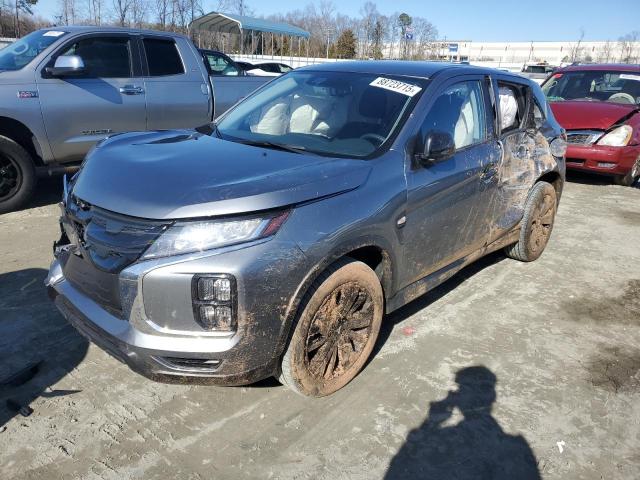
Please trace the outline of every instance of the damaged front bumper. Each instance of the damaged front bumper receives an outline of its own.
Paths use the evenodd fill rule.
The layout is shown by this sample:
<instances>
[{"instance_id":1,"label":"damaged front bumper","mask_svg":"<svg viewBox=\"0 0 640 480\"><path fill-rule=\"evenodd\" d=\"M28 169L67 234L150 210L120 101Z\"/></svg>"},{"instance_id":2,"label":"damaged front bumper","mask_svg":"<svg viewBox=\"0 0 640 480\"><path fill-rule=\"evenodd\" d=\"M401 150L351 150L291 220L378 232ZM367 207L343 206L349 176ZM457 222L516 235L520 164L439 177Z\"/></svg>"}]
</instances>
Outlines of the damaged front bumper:
<instances>
[{"instance_id":1,"label":"damaged front bumper","mask_svg":"<svg viewBox=\"0 0 640 480\"><path fill-rule=\"evenodd\" d=\"M306 273L306 258L293 243L275 240L225 249L198 256L172 257L133 264L120 272L116 278L120 309L114 309L93 292L103 287L91 285L91 291L78 283L78 275L71 275L68 265L70 253L61 250L52 264L45 283L50 296L61 313L81 334L135 371L153 380L171 383L196 383L230 385L248 384L274 374L286 341L295 295ZM196 274L231 274L237 281L237 329L232 332L207 332L195 321L192 302L192 280Z\"/></svg>"},{"instance_id":2,"label":"damaged front bumper","mask_svg":"<svg viewBox=\"0 0 640 480\"><path fill-rule=\"evenodd\" d=\"M632 146L618 147L595 145L590 145L586 146L569 144L567 149L566 158L566 163L567 169L587 171L595 173L613 175L626 175L640 159L640 146Z\"/></svg>"}]
</instances>

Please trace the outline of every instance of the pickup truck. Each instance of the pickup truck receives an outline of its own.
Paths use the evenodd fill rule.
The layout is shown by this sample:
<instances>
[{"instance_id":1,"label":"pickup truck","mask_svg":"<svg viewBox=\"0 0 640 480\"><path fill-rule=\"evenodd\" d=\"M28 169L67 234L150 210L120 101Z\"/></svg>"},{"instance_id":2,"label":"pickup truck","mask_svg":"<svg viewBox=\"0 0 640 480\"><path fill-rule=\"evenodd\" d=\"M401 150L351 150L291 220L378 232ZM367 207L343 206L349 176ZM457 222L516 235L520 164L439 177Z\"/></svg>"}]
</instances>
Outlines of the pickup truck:
<instances>
[{"instance_id":1,"label":"pickup truck","mask_svg":"<svg viewBox=\"0 0 640 480\"><path fill-rule=\"evenodd\" d=\"M26 36L0 51L0 213L14 210L24 204L34 192L38 176L72 172L96 143L113 134L123 132L197 127L210 122L246 95L268 81L268 77L232 76L211 70L204 56L187 37L174 33L122 28L65 26L39 30Z\"/></svg>"}]
</instances>

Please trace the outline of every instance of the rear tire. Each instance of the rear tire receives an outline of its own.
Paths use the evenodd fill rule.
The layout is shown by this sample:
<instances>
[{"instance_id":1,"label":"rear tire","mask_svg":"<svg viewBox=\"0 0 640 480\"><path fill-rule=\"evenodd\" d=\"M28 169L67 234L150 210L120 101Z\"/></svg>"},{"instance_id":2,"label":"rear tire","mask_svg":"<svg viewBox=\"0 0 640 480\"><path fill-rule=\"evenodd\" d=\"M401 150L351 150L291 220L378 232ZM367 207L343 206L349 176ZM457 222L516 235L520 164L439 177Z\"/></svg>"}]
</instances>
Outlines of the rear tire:
<instances>
[{"instance_id":1,"label":"rear tire","mask_svg":"<svg viewBox=\"0 0 640 480\"><path fill-rule=\"evenodd\" d=\"M628 187L632 186L637 182L640 177L640 159L638 159L626 175L618 175L614 176L614 182L618 185L624 186L628 186Z\"/></svg>"},{"instance_id":2,"label":"rear tire","mask_svg":"<svg viewBox=\"0 0 640 480\"><path fill-rule=\"evenodd\" d=\"M36 175L34 163L29 153L21 146L13 140L7 137L0 136L0 214L15 210L24 205L31 197L35 188L36 182Z\"/></svg>"},{"instance_id":3,"label":"rear tire","mask_svg":"<svg viewBox=\"0 0 640 480\"><path fill-rule=\"evenodd\" d=\"M557 206L557 196L554 187L549 183L542 181L535 184L530 192L525 205L523 218L521 222L520 236L518 242L504 248L505 254L509 257L520 261L529 262L536 260L544 250L552 232Z\"/></svg>"},{"instance_id":4,"label":"rear tire","mask_svg":"<svg viewBox=\"0 0 640 480\"><path fill-rule=\"evenodd\" d=\"M364 263L350 259L344 259L329 267L313 284L304 299L288 345L282 359L280 381L299 394L306 396L320 397L333 393L347 384L359 373L370 355L376 341L382 320L384 303L382 288L376 273Z\"/></svg>"}]
</instances>

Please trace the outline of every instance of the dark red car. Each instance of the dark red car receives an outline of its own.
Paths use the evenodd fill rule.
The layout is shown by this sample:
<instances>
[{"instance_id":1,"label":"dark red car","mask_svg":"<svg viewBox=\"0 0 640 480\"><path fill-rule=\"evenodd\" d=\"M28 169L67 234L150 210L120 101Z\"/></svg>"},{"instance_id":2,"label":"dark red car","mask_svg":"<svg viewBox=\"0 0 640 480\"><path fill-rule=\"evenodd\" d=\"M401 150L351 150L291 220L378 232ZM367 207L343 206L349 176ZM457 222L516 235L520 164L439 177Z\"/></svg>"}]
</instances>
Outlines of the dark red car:
<instances>
[{"instance_id":1,"label":"dark red car","mask_svg":"<svg viewBox=\"0 0 640 480\"><path fill-rule=\"evenodd\" d=\"M566 156L567 169L583 170L601 174L611 175L618 184L630 186L640 178L640 65L595 65L575 65L559 69L543 83L542 88L550 103L554 116L567 131L568 145Z\"/></svg>"}]
</instances>

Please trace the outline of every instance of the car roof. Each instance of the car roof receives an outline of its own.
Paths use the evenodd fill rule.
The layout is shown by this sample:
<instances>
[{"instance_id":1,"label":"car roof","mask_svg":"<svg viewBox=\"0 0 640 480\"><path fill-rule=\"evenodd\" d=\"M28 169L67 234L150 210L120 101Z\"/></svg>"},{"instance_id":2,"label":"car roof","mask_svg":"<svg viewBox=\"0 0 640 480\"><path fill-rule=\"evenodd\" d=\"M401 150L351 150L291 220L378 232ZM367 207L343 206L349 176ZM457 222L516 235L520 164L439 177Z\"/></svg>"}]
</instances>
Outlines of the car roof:
<instances>
[{"instance_id":1,"label":"car roof","mask_svg":"<svg viewBox=\"0 0 640 480\"><path fill-rule=\"evenodd\" d=\"M383 60L379 61L354 61L330 62L302 67L295 70L344 72L363 73L381 75L393 75L414 77L427 79L445 71L454 71L461 74L490 74L513 78L514 80L528 82L526 78L514 73L483 67L446 62L414 61L390 60Z\"/></svg>"},{"instance_id":2,"label":"car roof","mask_svg":"<svg viewBox=\"0 0 640 480\"><path fill-rule=\"evenodd\" d=\"M114 32L119 33L125 33L155 35L161 35L169 37L185 37L184 35L172 32L144 29L122 27L100 26L80 26L74 25L72 26L65 26L53 27L42 29L44 31L62 31L70 33L93 33L97 32L112 33Z\"/></svg>"},{"instance_id":3,"label":"car roof","mask_svg":"<svg viewBox=\"0 0 640 480\"><path fill-rule=\"evenodd\" d=\"M580 71L610 71L633 72L640 72L640 64L580 64L576 65L572 65L564 67L558 69L557 72Z\"/></svg>"}]
</instances>

